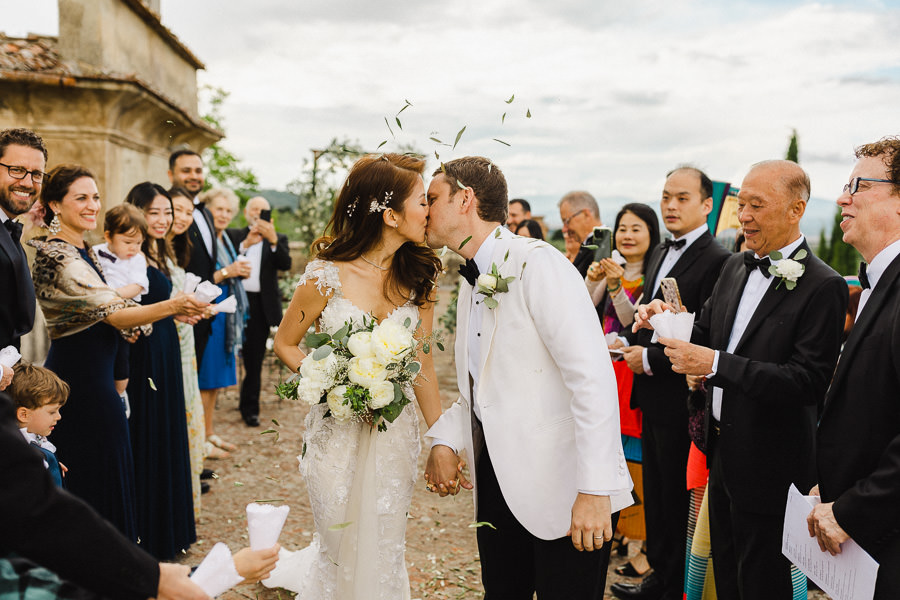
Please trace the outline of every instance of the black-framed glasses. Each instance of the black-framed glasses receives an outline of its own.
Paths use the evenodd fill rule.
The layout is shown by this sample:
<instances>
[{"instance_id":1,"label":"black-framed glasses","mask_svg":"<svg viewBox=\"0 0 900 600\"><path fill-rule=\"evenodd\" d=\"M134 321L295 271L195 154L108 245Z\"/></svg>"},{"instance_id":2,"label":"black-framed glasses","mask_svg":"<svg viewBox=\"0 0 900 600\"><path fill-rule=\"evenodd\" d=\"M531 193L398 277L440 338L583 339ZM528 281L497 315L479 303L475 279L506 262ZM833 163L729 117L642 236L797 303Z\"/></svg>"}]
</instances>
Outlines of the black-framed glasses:
<instances>
[{"instance_id":1,"label":"black-framed glasses","mask_svg":"<svg viewBox=\"0 0 900 600\"><path fill-rule=\"evenodd\" d=\"M569 222L582 213L588 210L589 209L584 208L580 210L579 210L567 218L562 220L562 222L563 226L568 227Z\"/></svg>"},{"instance_id":2,"label":"black-framed glasses","mask_svg":"<svg viewBox=\"0 0 900 600\"><path fill-rule=\"evenodd\" d=\"M45 173L39 170L28 170L27 168L20 166L11 166L0 162L0 166L6 167L10 177L19 180L23 180L26 176L30 174L33 182L39 184L44 180Z\"/></svg>"},{"instance_id":3,"label":"black-framed glasses","mask_svg":"<svg viewBox=\"0 0 900 600\"><path fill-rule=\"evenodd\" d=\"M859 177L852 178L849 183L843 186L843 193L848 193L852 195L858 192L860 182L863 181L877 183L889 183L897 185L898 183L891 180Z\"/></svg>"}]
</instances>

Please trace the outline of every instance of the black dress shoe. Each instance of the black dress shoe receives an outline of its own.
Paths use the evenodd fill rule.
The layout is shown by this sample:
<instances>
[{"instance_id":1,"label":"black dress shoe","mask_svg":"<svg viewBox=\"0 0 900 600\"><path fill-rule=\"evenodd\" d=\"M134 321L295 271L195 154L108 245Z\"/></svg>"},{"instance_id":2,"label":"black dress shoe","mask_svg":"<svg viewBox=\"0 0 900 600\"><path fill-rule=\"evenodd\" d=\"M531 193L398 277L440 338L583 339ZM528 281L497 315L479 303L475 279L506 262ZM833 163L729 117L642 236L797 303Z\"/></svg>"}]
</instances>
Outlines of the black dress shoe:
<instances>
[{"instance_id":1,"label":"black dress shoe","mask_svg":"<svg viewBox=\"0 0 900 600\"><path fill-rule=\"evenodd\" d=\"M258 427L260 424L259 417L256 415L243 415L243 419L246 425L252 427Z\"/></svg>"},{"instance_id":2,"label":"black dress shoe","mask_svg":"<svg viewBox=\"0 0 900 600\"><path fill-rule=\"evenodd\" d=\"M210 490L210 484L205 482L201 482L201 494L205 494L209 492Z\"/></svg>"},{"instance_id":3,"label":"black dress shoe","mask_svg":"<svg viewBox=\"0 0 900 600\"><path fill-rule=\"evenodd\" d=\"M657 600L662 597L664 591L662 581L657 577L655 573L651 573L640 582L635 584L621 583L613 584L610 589L615 597L627 600Z\"/></svg>"},{"instance_id":4,"label":"black dress shoe","mask_svg":"<svg viewBox=\"0 0 900 600\"><path fill-rule=\"evenodd\" d=\"M204 468L201 473L200 475L200 479L203 480L213 479L215 477L215 473L212 469Z\"/></svg>"}]
</instances>

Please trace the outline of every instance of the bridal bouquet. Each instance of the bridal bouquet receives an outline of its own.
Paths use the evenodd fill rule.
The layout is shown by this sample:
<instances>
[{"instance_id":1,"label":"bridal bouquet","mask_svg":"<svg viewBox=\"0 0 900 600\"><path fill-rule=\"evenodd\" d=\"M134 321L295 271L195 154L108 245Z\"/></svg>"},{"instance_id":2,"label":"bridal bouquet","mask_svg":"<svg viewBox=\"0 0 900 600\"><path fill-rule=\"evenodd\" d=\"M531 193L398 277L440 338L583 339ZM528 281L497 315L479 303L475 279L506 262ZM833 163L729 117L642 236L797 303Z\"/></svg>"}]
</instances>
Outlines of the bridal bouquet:
<instances>
[{"instance_id":1,"label":"bridal bouquet","mask_svg":"<svg viewBox=\"0 0 900 600\"><path fill-rule=\"evenodd\" d=\"M393 422L410 401L403 391L403 386L412 384L420 373L421 365L416 359L414 331L420 326L411 329L411 319L407 318L403 324L388 319L379 324L373 319L364 318L361 326L355 326L348 322L332 335L325 333L309 333L304 340L311 351L301 363L298 373L276 387L276 393L282 398L302 400L311 405L327 402L328 410L325 414L340 422L352 420L366 421L384 432L387 428L387 422ZM426 354L430 351L430 341L425 341L422 348ZM443 349L438 340L435 345Z\"/></svg>"}]
</instances>

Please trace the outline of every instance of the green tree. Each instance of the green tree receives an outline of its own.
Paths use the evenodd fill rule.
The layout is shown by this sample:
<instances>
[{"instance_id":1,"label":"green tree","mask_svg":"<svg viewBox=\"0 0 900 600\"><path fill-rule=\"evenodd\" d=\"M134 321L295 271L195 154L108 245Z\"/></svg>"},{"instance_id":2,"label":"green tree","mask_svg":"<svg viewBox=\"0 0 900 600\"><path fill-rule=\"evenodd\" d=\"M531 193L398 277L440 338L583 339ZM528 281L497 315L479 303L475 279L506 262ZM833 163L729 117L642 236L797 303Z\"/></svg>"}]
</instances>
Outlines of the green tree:
<instances>
[{"instance_id":1,"label":"green tree","mask_svg":"<svg viewBox=\"0 0 900 600\"><path fill-rule=\"evenodd\" d=\"M242 204L246 202L259 186L257 178L251 168L240 165L242 160L225 148L220 141L203 151L202 156L207 173L206 182L207 187L214 185L226 187L235 191L241 199ZM200 92L209 95L208 100L210 105L209 112L201 116L204 121L221 131L225 131L222 107L229 94L224 89L205 85Z\"/></svg>"},{"instance_id":2,"label":"green tree","mask_svg":"<svg viewBox=\"0 0 900 600\"><path fill-rule=\"evenodd\" d=\"M817 253L820 258L842 275L852 275L857 273L859 264L862 259L857 250L842 240L843 232L840 226L842 219L841 208L837 207L835 213L829 242L825 242L825 230L821 231L819 247Z\"/></svg>"},{"instance_id":3,"label":"green tree","mask_svg":"<svg viewBox=\"0 0 900 600\"><path fill-rule=\"evenodd\" d=\"M797 129L793 129L786 155L786 160L793 161L791 162L799 163L798 145Z\"/></svg>"}]
</instances>

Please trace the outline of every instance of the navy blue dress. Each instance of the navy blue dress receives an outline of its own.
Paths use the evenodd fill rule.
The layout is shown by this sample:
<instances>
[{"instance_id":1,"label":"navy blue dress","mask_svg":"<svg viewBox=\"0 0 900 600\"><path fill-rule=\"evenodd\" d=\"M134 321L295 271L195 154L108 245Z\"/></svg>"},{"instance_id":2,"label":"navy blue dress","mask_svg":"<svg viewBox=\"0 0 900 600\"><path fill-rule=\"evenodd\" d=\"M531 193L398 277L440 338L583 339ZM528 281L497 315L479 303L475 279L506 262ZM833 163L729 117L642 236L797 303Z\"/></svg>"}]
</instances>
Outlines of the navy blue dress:
<instances>
[{"instance_id":1,"label":"navy blue dress","mask_svg":"<svg viewBox=\"0 0 900 600\"><path fill-rule=\"evenodd\" d=\"M154 323L152 335L141 336L131 348L128 393L132 411L129 422L134 457L139 539L141 547L160 560L172 559L196 540L186 418L180 346L174 319L169 317ZM148 265L149 292L142 297L141 304L147 305L170 299L172 282L158 269Z\"/></svg>"},{"instance_id":2,"label":"navy blue dress","mask_svg":"<svg viewBox=\"0 0 900 600\"><path fill-rule=\"evenodd\" d=\"M57 446L57 457L69 470L65 478L66 489L83 499L129 539L137 541L134 472L128 424L121 399L114 387L113 367L118 343L126 343L115 328L101 321L83 331L53 340L44 366L70 385L70 396L61 411L62 416L49 439ZM83 259L96 270L86 251L79 249Z\"/></svg>"}]
</instances>

